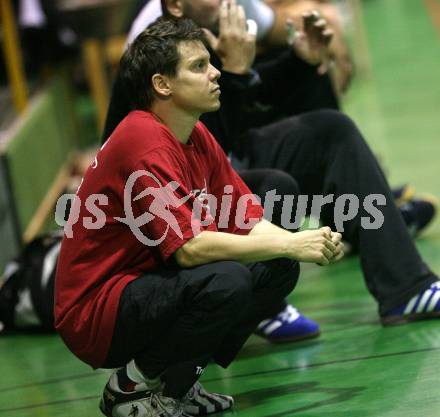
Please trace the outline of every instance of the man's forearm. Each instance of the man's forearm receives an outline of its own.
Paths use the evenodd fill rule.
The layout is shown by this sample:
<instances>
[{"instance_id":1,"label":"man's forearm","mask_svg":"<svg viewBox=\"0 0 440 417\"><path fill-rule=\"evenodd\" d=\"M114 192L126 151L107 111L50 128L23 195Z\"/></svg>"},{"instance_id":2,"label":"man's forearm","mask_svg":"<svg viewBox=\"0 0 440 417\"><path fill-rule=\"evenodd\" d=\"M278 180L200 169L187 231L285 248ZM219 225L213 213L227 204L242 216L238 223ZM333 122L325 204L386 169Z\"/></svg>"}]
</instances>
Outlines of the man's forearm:
<instances>
[{"instance_id":1,"label":"man's forearm","mask_svg":"<svg viewBox=\"0 0 440 417\"><path fill-rule=\"evenodd\" d=\"M276 226L263 219L251 231L247 236L236 235L226 233L205 231L189 241L176 251L175 258L181 267L191 267L217 261L228 260L246 263L263 261L283 257L303 262L311 262L324 265L337 261L343 257L343 246L340 233L332 232L329 227L292 233Z\"/></svg>"},{"instance_id":2,"label":"man's forearm","mask_svg":"<svg viewBox=\"0 0 440 417\"><path fill-rule=\"evenodd\" d=\"M177 250L175 255L178 263L183 267L191 267L217 261L225 260L229 260L246 263L268 260L288 256L288 241L287 236L275 233L269 237L266 233L255 235L250 234L246 236L230 234L228 233L204 231L201 234L187 242L184 246Z\"/></svg>"},{"instance_id":3,"label":"man's forearm","mask_svg":"<svg viewBox=\"0 0 440 417\"><path fill-rule=\"evenodd\" d=\"M249 234L250 236L265 235L271 235L276 234L287 235L293 233L280 227L275 225L267 220L263 218L260 222L256 224Z\"/></svg>"}]
</instances>

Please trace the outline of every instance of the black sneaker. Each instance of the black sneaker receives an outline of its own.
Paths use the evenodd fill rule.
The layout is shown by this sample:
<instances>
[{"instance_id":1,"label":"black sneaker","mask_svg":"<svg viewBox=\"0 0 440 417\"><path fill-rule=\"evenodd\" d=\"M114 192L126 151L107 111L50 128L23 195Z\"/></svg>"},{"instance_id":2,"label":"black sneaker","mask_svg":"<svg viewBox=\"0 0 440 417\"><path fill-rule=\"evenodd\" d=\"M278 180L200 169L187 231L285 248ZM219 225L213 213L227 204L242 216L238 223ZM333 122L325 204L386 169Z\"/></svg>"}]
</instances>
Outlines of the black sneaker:
<instances>
[{"instance_id":1,"label":"black sneaker","mask_svg":"<svg viewBox=\"0 0 440 417\"><path fill-rule=\"evenodd\" d=\"M416 236L434 219L437 209L437 200L433 197L427 196L425 197L421 197L415 198L402 205L399 209L411 235Z\"/></svg>"}]
</instances>

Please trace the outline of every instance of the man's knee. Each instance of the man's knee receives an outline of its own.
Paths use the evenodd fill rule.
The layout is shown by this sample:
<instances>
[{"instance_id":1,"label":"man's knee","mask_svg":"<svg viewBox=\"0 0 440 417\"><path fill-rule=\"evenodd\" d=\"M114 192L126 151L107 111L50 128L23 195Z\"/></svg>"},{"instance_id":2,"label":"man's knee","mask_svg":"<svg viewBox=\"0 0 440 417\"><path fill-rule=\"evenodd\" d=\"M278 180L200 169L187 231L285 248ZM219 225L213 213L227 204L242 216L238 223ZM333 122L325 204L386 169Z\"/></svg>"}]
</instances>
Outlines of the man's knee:
<instances>
[{"instance_id":1,"label":"man's knee","mask_svg":"<svg viewBox=\"0 0 440 417\"><path fill-rule=\"evenodd\" d=\"M361 135L354 121L348 116L342 112L336 110L324 109L304 115L308 118L308 122L314 129L318 129L319 133L316 137L324 143L327 146L337 145L346 148L355 145L361 137Z\"/></svg>"},{"instance_id":2,"label":"man's knee","mask_svg":"<svg viewBox=\"0 0 440 417\"><path fill-rule=\"evenodd\" d=\"M241 304L245 306L250 302L252 295L252 275L249 269L239 262L227 261L215 262L215 272L206 289L207 295L212 303L218 305L222 308L235 308Z\"/></svg>"},{"instance_id":3,"label":"man's knee","mask_svg":"<svg viewBox=\"0 0 440 417\"><path fill-rule=\"evenodd\" d=\"M292 195L296 196L300 194L300 189L298 184L296 180L289 174L283 171L274 169L270 171L270 175L265 178L264 186L266 193L270 191L275 190L277 195L285 196L286 195Z\"/></svg>"},{"instance_id":4,"label":"man's knee","mask_svg":"<svg viewBox=\"0 0 440 417\"><path fill-rule=\"evenodd\" d=\"M290 197L294 203L292 207L292 212L296 212L296 203L297 199L300 194L300 189L297 182L291 175L279 170L271 170L271 174L267 178L264 183L265 193L265 197L261 200L265 211L264 215L267 220L280 227L283 227L282 222L283 209L286 199Z\"/></svg>"},{"instance_id":5,"label":"man's knee","mask_svg":"<svg viewBox=\"0 0 440 417\"><path fill-rule=\"evenodd\" d=\"M322 120L322 124L329 126L333 126L333 128L342 128L346 127L351 128L356 127L356 126L352 119L344 113L340 111L331 109L322 109L324 110L319 110L315 112L316 116Z\"/></svg>"}]
</instances>

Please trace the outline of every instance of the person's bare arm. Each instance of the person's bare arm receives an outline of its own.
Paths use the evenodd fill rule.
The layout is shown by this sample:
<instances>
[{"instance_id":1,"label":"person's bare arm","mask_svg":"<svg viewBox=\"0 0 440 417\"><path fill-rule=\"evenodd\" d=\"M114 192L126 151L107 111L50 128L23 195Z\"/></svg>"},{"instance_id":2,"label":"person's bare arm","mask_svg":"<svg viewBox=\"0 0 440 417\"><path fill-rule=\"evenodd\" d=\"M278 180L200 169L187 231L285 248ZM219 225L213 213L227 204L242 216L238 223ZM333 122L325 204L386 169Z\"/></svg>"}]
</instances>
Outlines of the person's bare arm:
<instances>
[{"instance_id":1,"label":"person's bare arm","mask_svg":"<svg viewBox=\"0 0 440 417\"><path fill-rule=\"evenodd\" d=\"M320 228L331 240L334 245L333 256L330 260L330 263L333 263L341 259L344 255L343 248L344 250L344 245L342 241L342 236L340 233L331 231L329 227ZM275 234L292 234L292 232L277 226L264 219L262 219L252 230L249 235L266 234L264 235ZM297 234L299 233L300 239L303 239L305 235L311 232L315 232L312 230L308 230L301 232L294 232Z\"/></svg>"},{"instance_id":2,"label":"person's bare arm","mask_svg":"<svg viewBox=\"0 0 440 417\"><path fill-rule=\"evenodd\" d=\"M220 232L205 231L189 241L176 251L175 258L179 265L183 267L191 267L221 260L231 260L243 263L262 261L278 258L288 258L304 262L310 262L325 265L342 257L339 251L337 242L333 242L330 228L323 228L316 230L310 230L302 232L292 233L279 228L264 220L257 224L247 236L236 235Z\"/></svg>"}]
</instances>

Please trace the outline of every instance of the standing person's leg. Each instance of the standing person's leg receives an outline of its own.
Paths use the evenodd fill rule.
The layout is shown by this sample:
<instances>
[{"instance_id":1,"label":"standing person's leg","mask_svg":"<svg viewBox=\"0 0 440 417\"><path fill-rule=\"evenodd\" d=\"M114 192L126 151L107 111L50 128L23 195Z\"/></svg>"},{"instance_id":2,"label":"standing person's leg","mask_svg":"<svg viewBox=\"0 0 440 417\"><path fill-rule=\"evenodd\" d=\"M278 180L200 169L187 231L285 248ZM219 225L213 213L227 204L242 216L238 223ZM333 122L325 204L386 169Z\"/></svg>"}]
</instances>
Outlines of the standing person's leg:
<instances>
[{"instance_id":1,"label":"standing person's leg","mask_svg":"<svg viewBox=\"0 0 440 417\"><path fill-rule=\"evenodd\" d=\"M429 287L439 279L423 262L406 228L401 215L394 203L392 195L386 180L374 156L355 125L347 116L335 111L318 111L283 120L263 128L250 130L248 152L251 158L251 166L255 168L277 168L289 173L296 179L303 193L309 195L327 195L334 194L334 200L344 194L353 194L358 197L360 203L358 215L353 219L344 223L344 238L358 246L364 274L369 290L379 303L379 312L383 315L406 302L412 297ZM385 218L384 224L378 230L368 230L361 226L361 217L372 218L363 205L365 197L372 194L380 194L385 196L387 204L378 208ZM330 204L323 212L327 214L332 211L334 206ZM438 307L434 302L430 307Z\"/></svg>"}]
</instances>

